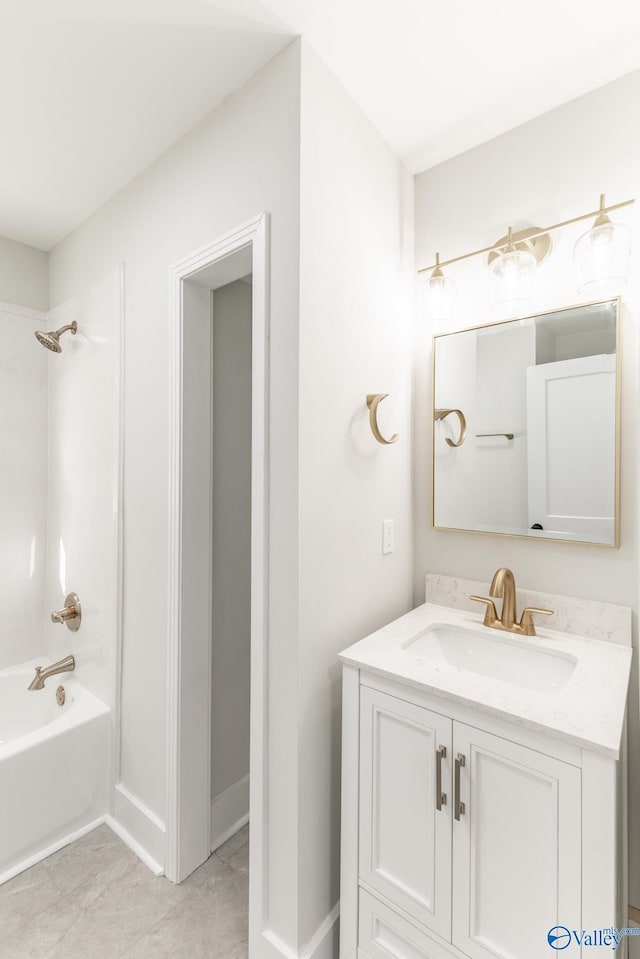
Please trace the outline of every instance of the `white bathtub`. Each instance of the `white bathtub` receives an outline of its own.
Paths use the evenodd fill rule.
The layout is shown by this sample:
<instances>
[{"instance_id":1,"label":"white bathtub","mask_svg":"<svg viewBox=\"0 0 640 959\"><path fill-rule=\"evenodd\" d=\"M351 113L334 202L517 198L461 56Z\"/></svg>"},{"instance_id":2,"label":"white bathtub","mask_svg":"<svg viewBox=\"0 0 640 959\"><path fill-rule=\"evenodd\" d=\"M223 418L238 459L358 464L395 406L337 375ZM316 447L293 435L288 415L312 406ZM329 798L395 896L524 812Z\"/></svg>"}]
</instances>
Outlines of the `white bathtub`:
<instances>
[{"instance_id":1,"label":"white bathtub","mask_svg":"<svg viewBox=\"0 0 640 959\"><path fill-rule=\"evenodd\" d=\"M0 671L0 883L4 882L60 847L103 819L107 813L108 789L110 712L107 706L82 687L70 673L51 677L42 691L27 691L37 665L48 664L43 658ZM66 695L65 703L61 708L56 701L56 688L63 684Z\"/></svg>"}]
</instances>

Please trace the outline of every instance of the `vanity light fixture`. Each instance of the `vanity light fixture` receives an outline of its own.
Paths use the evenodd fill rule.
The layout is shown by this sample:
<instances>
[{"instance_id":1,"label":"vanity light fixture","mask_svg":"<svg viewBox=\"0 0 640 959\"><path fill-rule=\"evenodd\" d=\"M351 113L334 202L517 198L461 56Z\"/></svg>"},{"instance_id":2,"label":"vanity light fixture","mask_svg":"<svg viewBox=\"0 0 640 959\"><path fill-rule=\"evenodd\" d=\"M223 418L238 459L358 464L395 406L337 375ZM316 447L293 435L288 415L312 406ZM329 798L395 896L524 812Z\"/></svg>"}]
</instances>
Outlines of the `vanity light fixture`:
<instances>
[{"instance_id":1,"label":"vanity light fixture","mask_svg":"<svg viewBox=\"0 0 640 959\"><path fill-rule=\"evenodd\" d=\"M509 312L521 311L531 302L537 267L538 259L533 250L533 244L525 240L517 242L510 225L506 239L507 246L501 252L489 255L488 262L493 281L494 307L500 307ZM548 234L544 234L548 239L550 249L551 239Z\"/></svg>"},{"instance_id":2,"label":"vanity light fixture","mask_svg":"<svg viewBox=\"0 0 640 959\"><path fill-rule=\"evenodd\" d=\"M608 296L619 292L621 286L626 282L631 248L631 231L628 226L618 223L612 223L606 211L605 194L600 196L600 209L592 227L577 240L574 249L574 260L580 283L577 292L597 296Z\"/></svg>"},{"instance_id":3,"label":"vanity light fixture","mask_svg":"<svg viewBox=\"0 0 640 959\"><path fill-rule=\"evenodd\" d=\"M606 287L606 297L617 290L626 277L631 241L631 232L628 227L610 222L608 213L635 204L634 198L607 206L602 193L599 209L541 228L533 227L514 233L510 227L507 235L492 245L444 260L437 253L435 263L418 270L418 274L431 273L428 292L436 294L436 304L440 317L432 315L434 319L444 319L444 311L437 299L452 281L444 276L443 268L478 255L488 255L489 268L497 286L496 305L519 305L530 299L536 268L548 257L552 247L551 232L584 220L595 219L593 226L576 244L574 255L581 277L580 292L588 289L600 292Z\"/></svg>"},{"instance_id":4,"label":"vanity light fixture","mask_svg":"<svg viewBox=\"0 0 640 959\"><path fill-rule=\"evenodd\" d=\"M433 321L446 323L452 319L456 299L457 289L455 282L445 275L440 265L440 254L436 252L436 260L434 268L428 282L428 306L430 317Z\"/></svg>"}]
</instances>

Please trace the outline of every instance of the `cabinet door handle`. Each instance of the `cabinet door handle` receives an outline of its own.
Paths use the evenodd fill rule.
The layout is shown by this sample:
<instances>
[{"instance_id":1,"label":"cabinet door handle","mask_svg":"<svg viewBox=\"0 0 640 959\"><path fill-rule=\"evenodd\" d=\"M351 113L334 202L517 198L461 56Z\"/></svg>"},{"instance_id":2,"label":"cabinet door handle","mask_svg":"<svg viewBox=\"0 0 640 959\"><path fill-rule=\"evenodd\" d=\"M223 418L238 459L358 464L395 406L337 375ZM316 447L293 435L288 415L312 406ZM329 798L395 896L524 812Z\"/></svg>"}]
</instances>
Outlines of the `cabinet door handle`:
<instances>
[{"instance_id":1,"label":"cabinet door handle","mask_svg":"<svg viewBox=\"0 0 640 959\"><path fill-rule=\"evenodd\" d=\"M446 794L442 792L442 760L446 758L447 750L445 746L439 746L436 750L436 808L439 812L444 804L446 806L447 798Z\"/></svg>"},{"instance_id":2,"label":"cabinet door handle","mask_svg":"<svg viewBox=\"0 0 640 959\"><path fill-rule=\"evenodd\" d=\"M465 814L466 808L464 802L460 800L460 769L466 765L466 762L464 754L459 753L455 760L454 791L454 817L456 821L460 821L460 817Z\"/></svg>"}]
</instances>

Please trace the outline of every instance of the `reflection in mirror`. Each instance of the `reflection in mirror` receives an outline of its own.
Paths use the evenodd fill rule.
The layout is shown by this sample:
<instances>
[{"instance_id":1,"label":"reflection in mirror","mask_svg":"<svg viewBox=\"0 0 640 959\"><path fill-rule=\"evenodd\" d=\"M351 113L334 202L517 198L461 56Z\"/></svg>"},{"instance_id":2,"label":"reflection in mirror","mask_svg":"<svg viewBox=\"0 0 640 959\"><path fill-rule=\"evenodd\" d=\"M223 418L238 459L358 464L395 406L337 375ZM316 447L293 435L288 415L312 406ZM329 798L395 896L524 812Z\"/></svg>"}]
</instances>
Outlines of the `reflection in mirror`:
<instances>
[{"instance_id":1,"label":"reflection in mirror","mask_svg":"<svg viewBox=\"0 0 640 959\"><path fill-rule=\"evenodd\" d=\"M434 410L439 414L461 410L467 422L466 441L456 446L460 433L457 415L433 416L433 527L610 545L618 545L618 484L619 300L613 299L434 337Z\"/></svg>"}]
</instances>

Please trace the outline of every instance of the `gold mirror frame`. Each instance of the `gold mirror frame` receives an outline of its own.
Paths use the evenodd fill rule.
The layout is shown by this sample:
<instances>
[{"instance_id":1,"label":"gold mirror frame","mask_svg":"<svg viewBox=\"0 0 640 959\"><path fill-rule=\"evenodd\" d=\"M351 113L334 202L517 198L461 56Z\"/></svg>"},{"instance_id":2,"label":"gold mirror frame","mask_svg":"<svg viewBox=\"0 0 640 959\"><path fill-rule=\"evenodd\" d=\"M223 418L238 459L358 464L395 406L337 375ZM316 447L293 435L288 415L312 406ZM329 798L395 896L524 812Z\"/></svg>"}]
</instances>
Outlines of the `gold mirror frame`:
<instances>
[{"instance_id":1,"label":"gold mirror frame","mask_svg":"<svg viewBox=\"0 0 640 959\"><path fill-rule=\"evenodd\" d=\"M468 533L476 535L497 536L525 540L529 542L557 543L615 549L620 547L620 480L621 436L622 326L622 296L611 296L606 298L582 302L540 312L432 335L431 444L431 529L440 532ZM601 543L584 540L568 539L552 536L531 536L524 533L511 533L455 527L439 526L435 525L435 480L436 402L435 394L436 386L436 340L460 334L530 320L575 309L581 309L613 302L616 304L616 372L615 405L615 492L614 541L610 543Z\"/></svg>"}]
</instances>

